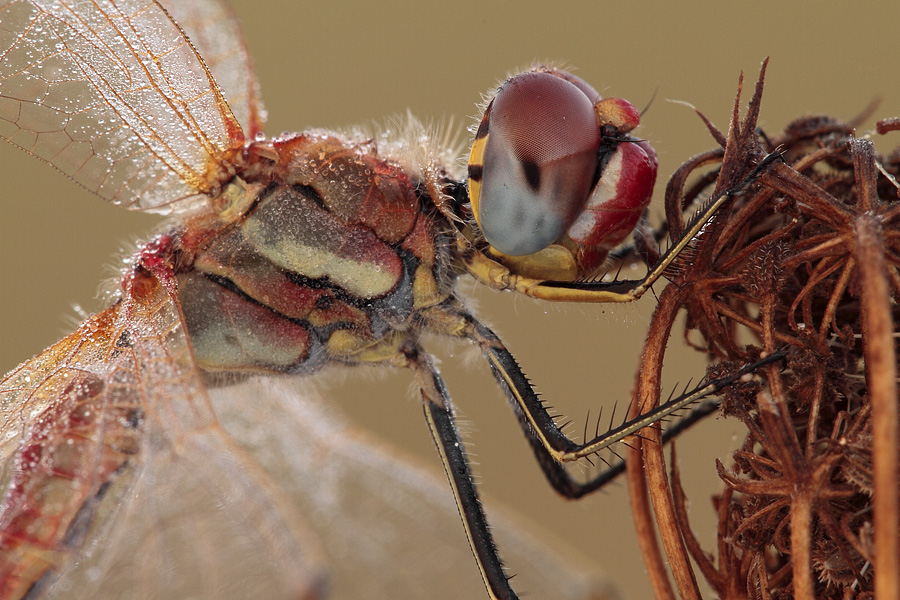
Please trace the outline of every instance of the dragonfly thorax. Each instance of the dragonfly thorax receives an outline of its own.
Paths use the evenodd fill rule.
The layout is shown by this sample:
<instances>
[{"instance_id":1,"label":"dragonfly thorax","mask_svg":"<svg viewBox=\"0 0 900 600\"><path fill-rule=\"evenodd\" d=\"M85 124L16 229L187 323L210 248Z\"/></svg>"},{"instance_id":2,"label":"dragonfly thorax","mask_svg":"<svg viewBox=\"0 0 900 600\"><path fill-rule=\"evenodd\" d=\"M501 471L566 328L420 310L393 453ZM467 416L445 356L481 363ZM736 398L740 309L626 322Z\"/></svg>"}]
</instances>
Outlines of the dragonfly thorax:
<instances>
[{"instance_id":1,"label":"dragonfly thorax","mask_svg":"<svg viewBox=\"0 0 900 600\"><path fill-rule=\"evenodd\" d=\"M400 333L415 327L413 313L443 301L451 294L446 236L448 224L401 167L378 157L372 143L355 144L330 135L301 135L250 145L246 172L249 182L227 187L221 203L225 222L196 252L191 268L179 275L179 294L199 365L210 371L244 372L251 371L307 372L330 360L355 363L384 344L395 348Z\"/></svg>"}]
</instances>

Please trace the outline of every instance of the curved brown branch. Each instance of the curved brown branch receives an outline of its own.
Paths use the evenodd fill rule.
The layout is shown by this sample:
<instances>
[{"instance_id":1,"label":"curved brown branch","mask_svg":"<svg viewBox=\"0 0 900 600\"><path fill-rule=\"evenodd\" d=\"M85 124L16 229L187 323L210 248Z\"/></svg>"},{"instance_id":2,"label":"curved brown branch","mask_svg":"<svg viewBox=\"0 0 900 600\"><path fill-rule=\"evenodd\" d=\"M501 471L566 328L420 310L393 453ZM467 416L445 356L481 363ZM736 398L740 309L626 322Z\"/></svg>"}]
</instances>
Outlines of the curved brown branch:
<instances>
[{"instance_id":1,"label":"curved brown branch","mask_svg":"<svg viewBox=\"0 0 900 600\"><path fill-rule=\"evenodd\" d=\"M698 593L685 545L720 598L815 598L876 597L900 600L900 416L898 412L897 322L900 317L900 149L887 157L876 156L869 141L852 138L854 126L826 116L796 119L778 138L758 135L756 121L761 105L761 78L744 119L738 118L737 103L724 145L690 159L672 176L666 191L666 219L671 233L682 231L683 209L703 202L715 178L715 194L728 193L731 199L686 250L667 275L672 284L663 291L648 334L637 384L638 398L657 399L665 348L678 314L684 310L691 344L723 362L710 366L710 377L719 377L775 348L788 349L784 368L769 366L756 380L735 384L723 393L722 411L746 424L747 438L728 468L718 462L724 490L716 500L719 523L716 559L704 552L690 528L675 465L669 482L657 428L643 433L630 453L629 482L641 544L657 597L673 597L656 537L662 542L679 595L694 598ZM771 164L746 183L766 153L778 146L786 162ZM882 130L897 131L892 120Z\"/></svg>"}]
</instances>

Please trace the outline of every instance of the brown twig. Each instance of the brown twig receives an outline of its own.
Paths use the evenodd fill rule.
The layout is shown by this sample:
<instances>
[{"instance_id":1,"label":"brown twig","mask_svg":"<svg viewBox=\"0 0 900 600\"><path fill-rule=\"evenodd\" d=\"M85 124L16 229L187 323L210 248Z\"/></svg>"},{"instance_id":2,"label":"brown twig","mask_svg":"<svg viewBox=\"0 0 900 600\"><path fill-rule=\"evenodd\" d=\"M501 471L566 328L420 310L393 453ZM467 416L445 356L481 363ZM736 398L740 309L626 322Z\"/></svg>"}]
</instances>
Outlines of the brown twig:
<instances>
[{"instance_id":1,"label":"brown twig","mask_svg":"<svg viewBox=\"0 0 900 600\"><path fill-rule=\"evenodd\" d=\"M747 440L733 455L733 467L717 463L725 488L716 501L719 523L716 558L703 551L688 523L677 467L666 473L658 428L643 433L630 453L629 482L641 544L657 597L673 598L656 535L662 543L678 593L683 597L699 596L688 553L721 598L900 598L900 418L897 405L897 322L900 317L900 150L885 158L876 156L870 141L853 138L853 126L828 117L804 117L790 124L782 136L770 138L757 133L765 65L743 120L736 104L727 136L707 122L719 147L689 160L676 171L666 189L666 219L671 236L684 230L682 210L699 204L715 180L714 194L729 194L730 200L666 273L672 284L663 291L650 326L636 386L638 398L657 398L665 348L678 314L684 310L693 345L722 361L710 367L710 377L720 377L764 353L786 347L786 366L768 366L755 380L731 386L722 399L722 411L747 426ZM772 149L779 148L785 161L757 168ZM880 121L879 132L898 131L897 120Z\"/></svg>"},{"instance_id":2,"label":"brown twig","mask_svg":"<svg viewBox=\"0 0 900 600\"><path fill-rule=\"evenodd\" d=\"M900 500L898 496L898 447L897 369L890 304L891 300L880 223L870 214L880 203L877 195L874 150L870 142L863 140L853 140L852 145L858 197L861 209L867 212L857 219L855 247L859 265L861 289L863 346L873 421L873 452L875 547L875 591L879 600L896 600L900 599L900 512Z\"/></svg>"}]
</instances>

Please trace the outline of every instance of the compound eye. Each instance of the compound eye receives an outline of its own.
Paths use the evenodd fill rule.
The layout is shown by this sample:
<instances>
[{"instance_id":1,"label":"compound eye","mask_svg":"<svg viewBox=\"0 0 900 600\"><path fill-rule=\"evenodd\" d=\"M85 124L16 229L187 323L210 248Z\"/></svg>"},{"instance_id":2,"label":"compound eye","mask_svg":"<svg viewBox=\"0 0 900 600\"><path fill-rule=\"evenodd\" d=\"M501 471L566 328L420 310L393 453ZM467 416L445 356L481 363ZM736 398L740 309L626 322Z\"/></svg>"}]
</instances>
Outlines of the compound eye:
<instances>
[{"instance_id":1,"label":"compound eye","mask_svg":"<svg viewBox=\"0 0 900 600\"><path fill-rule=\"evenodd\" d=\"M553 243L570 227L586 204L595 176L601 139L592 99L578 86L550 72L528 72L513 77L504 84L486 111L478 136L487 136L482 148L476 140L470 157L470 194L477 221L486 239L497 250L508 255L525 255L537 252ZM479 150L483 152L481 169L473 168ZM476 179L472 172L481 177L474 187L471 183Z\"/></svg>"}]
</instances>

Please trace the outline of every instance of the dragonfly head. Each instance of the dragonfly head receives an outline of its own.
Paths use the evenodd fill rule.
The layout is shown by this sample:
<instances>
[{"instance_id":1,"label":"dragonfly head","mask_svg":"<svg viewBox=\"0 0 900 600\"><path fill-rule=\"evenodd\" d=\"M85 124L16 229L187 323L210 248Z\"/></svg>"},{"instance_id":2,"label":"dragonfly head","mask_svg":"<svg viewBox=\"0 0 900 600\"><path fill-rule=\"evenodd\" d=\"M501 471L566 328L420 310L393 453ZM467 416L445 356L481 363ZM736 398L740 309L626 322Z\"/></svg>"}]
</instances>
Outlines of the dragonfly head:
<instances>
[{"instance_id":1,"label":"dragonfly head","mask_svg":"<svg viewBox=\"0 0 900 600\"><path fill-rule=\"evenodd\" d=\"M540 279L569 280L592 276L603 264L609 250L621 243L633 230L650 200L657 170L656 153L648 143L628 135L640 123L640 112L629 102L616 98L601 99L600 94L582 79L556 68L540 67L505 80L487 106L471 150L468 167L468 183L471 208L492 257L520 275Z\"/></svg>"}]
</instances>

